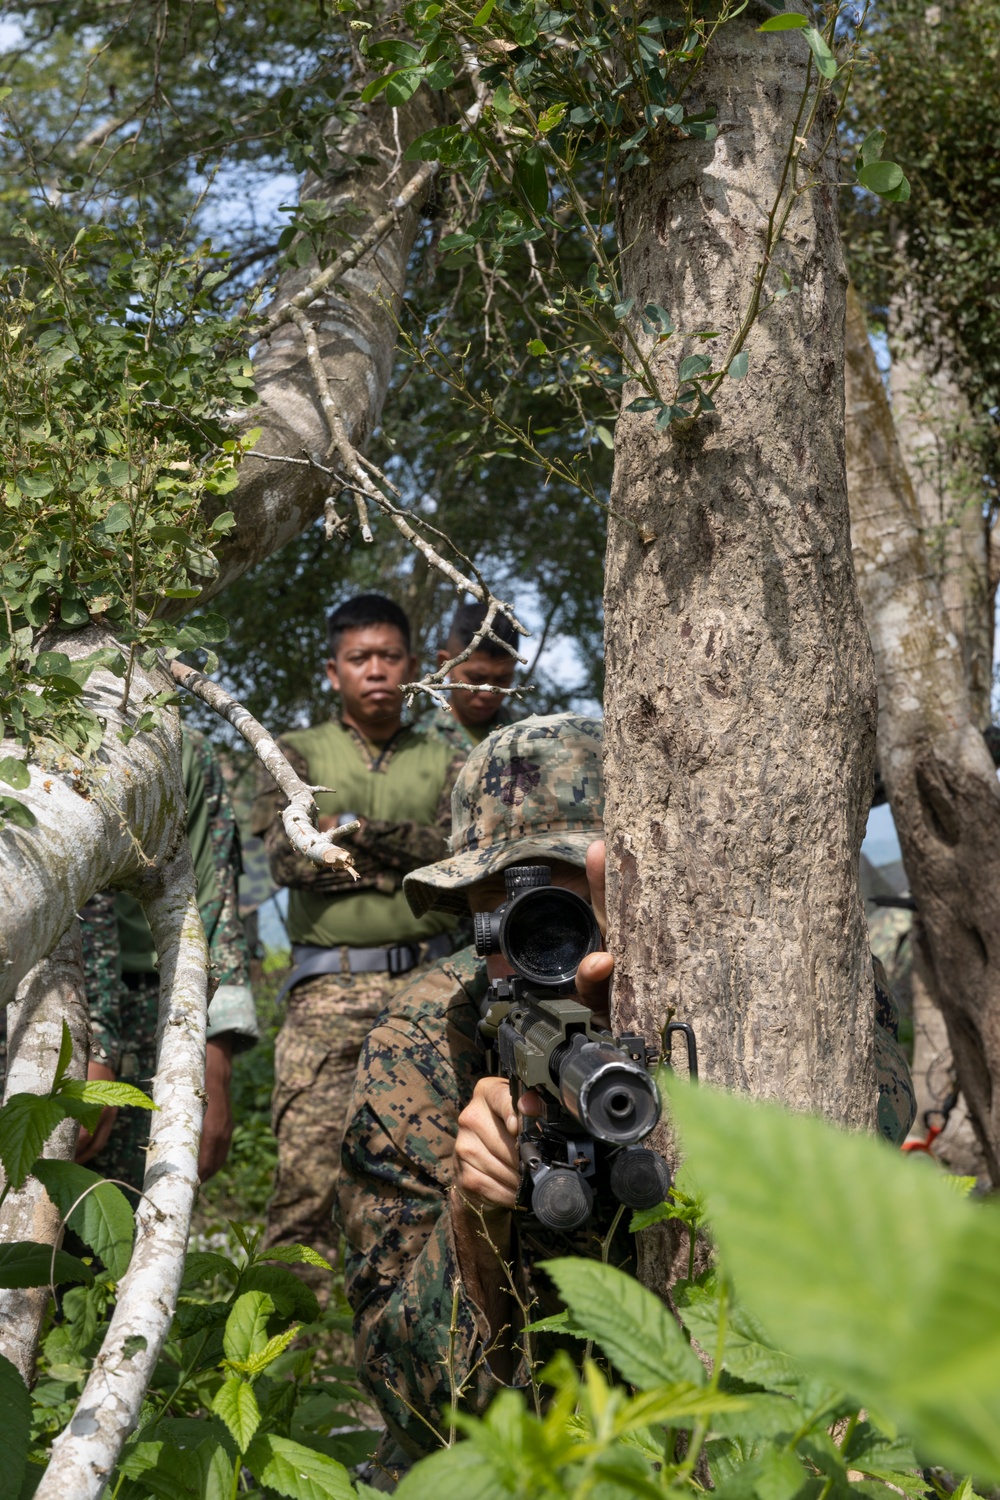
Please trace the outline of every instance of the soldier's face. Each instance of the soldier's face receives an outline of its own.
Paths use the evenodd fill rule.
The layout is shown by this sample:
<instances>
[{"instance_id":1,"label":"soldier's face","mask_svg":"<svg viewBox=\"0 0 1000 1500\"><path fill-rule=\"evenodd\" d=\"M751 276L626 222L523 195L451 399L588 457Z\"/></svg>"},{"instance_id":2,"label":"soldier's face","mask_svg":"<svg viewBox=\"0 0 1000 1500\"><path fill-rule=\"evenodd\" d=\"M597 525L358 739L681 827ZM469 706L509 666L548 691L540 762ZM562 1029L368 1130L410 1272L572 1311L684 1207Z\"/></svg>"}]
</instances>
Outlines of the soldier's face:
<instances>
[{"instance_id":1,"label":"soldier's face","mask_svg":"<svg viewBox=\"0 0 1000 1500\"><path fill-rule=\"evenodd\" d=\"M327 663L327 675L332 686L341 696L344 719L362 729L393 729L399 721L404 704L400 688L404 682L415 680L418 660L408 650L404 638L396 626L379 624L343 632L335 655Z\"/></svg>"},{"instance_id":2,"label":"soldier's face","mask_svg":"<svg viewBox=\"0 0 1000 1500\"><path fill-rule=\"evenodd\" d=\"M509 688L513 682L516 664L512 657L499 658L478 650L464 662L455 667L449 675L449 681ZM459 722L468 727L480 727L491 722L502 706L502 695L487 692L483 693L457 691L450 695L452 710ZM438 652L438 667L457 654L457 650Z\"/></svg>"}]
</instances>

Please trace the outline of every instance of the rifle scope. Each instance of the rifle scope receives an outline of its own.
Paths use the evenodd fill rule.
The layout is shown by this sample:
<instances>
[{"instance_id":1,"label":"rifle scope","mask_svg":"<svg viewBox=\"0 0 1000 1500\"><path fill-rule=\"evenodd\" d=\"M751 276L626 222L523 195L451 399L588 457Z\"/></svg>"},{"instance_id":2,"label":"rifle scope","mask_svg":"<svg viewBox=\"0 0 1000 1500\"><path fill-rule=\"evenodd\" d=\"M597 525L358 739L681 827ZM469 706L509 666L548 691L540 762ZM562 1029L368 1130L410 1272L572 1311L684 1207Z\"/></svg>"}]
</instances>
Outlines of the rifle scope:
<instances>
[{"instance_id":1,"label":"rifle scope","mask_svg":"<svg viewBox=\"0 0 1000 1500\"><path fill-rule=\"evenodd\" d=\"M546 865L509 867L504 873L508 900L494 912L475 914L475 940L477 954L481 957L500 952L518 975L532 988L567 993L572 991L576 970L584 956L601 948L601 935L589 903L571 891L551 885L551 871Z\"/></svg>"}]
</instances>

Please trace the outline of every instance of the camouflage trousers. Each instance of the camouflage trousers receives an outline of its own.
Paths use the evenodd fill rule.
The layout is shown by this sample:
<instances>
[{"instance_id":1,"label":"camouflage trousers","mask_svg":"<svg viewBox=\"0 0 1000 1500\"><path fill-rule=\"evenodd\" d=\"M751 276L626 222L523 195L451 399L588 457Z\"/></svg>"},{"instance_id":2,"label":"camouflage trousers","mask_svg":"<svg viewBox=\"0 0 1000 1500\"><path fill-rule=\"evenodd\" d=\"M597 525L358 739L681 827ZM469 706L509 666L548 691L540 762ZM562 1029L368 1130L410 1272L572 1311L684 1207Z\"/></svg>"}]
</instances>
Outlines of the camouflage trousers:
<instances>
[{"instance_id":1,"label":"camouflage trousers","mask_svg":"<svg viewBox=\"0 0 1000 1500\"><path fill-rule=\"evenodd\" d=\"M156 1066L156 1043L159 997L159 974L151 974L134 977L121 999L122 1049L118 1078L151 1094ZM123 1181L137 1189L142 1188L152 1116L147 1109L125 1108L119 1111L109 1138L99 1155L87 1163L88 1168L108 1178ZM134 1208L139 1200L132 1194L126 1194Z\"/></svg>"},{"instance_id":2,"label":"camouflage trousers","mask_svg":"<svg viewBox=\"0 0 1000 1500\"><path fill-rule=\"evenodd\" d=\"M298 984L288 995L286 1014L275 1044L275 1084L272 1099L272 1127L277 1141L278 1161L272 1198L268 1204L265 1244L269 1246L302 1243L314 1248L335 1266L340 1234L333 1221L342 1140L361 1047L379 1013L399 991L429 968L423 963L400 977L382 974L322 975ZM328 1297L329 1275L300 1268L322 1302Z\"/></svg>"}]
</instances>

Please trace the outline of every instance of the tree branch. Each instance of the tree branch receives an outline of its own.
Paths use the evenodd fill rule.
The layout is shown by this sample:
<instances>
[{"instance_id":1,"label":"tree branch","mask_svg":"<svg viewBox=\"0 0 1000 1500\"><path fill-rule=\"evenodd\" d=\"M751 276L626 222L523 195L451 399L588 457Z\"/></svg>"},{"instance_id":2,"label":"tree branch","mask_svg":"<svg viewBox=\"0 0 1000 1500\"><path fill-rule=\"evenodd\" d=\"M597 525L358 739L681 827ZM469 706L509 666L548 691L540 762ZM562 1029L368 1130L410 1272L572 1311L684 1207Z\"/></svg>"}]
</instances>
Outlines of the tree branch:
<instances>
[{"instance_id":1,"label":"tree branch","mask_svg":"<svg viewBox=\"0 0 1000 1500\"><path fill-rule=\"evenodd\" d=\"M142 1197L136 1211L136 1239L130 1265L119 1286L117 1304L106 1336L70 1422L53 1444L51 1459L36 1493L37 1500L98 1500L125 1441L136 1425L147 1387L172 1321L180 1285L196 1187L203 1100L208 953L198 908L190 848L185 840L143 903L156 943L160 971L159 1048L152 1095L155 1103Z\"/></svg>"},{"instance_id":2,"label":"tree branch","mask_svg":"<svg viewBox=\"0 0 1000 1500\"><path fill-rule=\"evenodd\" d=\"M282 814L285 830L294 848L317 864L342 864L356 878L351 852L334 841L347 835L360 825L351 823L325 833L318 832L314 825L319 812L313 794L315 790L328 791L332 788L311 788L299 778L270 734L239 702L199 671L173 659L169 668L175 680L229 722L246 741L289 801Z\"/></svg>"},{"instance_id":3,"label":"tree branch","mask_svg":"<svg viewBox=\"0 0 1000 1500\"><path fill-rule=\"evenodd\" d=\"M75 918L49 956L36 964L20 985L7 1011L7 1064L4 1101L19 1093L45 1094L51 1088L61 1045L64 1019L69 1028L73 1050L66 1077L84 1079L89 1051L89 1019L83 985L80 925ZM28 1385L34 1384L39 1329L49 1303L49 1286L0 1290L0 1353L14 1364ZM0 1212L0 1242L11 1243L27 1240L54 1245L60 1217L38 1178L29 1177L21 1191L8 1195ZM46 1159L72 1161L79 1129L77 1120L67 1119L53 1132L41 1153Z\"/></svg>"}]
</instances>

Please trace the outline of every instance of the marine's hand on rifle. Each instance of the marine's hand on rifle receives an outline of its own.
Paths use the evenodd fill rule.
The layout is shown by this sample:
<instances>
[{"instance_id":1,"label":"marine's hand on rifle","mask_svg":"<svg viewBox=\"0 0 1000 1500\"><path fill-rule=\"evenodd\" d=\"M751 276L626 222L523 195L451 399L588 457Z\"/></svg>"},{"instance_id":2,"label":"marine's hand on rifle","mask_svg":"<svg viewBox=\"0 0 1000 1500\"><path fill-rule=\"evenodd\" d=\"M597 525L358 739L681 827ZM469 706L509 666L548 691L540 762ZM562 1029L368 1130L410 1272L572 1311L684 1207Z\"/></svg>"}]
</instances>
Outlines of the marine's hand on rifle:
<instances>
[{"instance_id":1,"label":"marine's hand on rifle","mask_svg":"<svg viewBox=\"0 0 1000 1500\"><path fill-rule=\"evenodd\" d=\"M510 1087L503 1077L484 1077L477 1082L472 1099L459 1116L455 1152L454 1185L462 1200L473 1209L488 1215L511 1212L515 1204L520 1180L520 1164L518 1148L519 1118L512 1105ZM532 1118L540 1114L541 1102L533 1089L522 1095L518 1103L520 1114Z\"/></svg>"}]
</instances>

